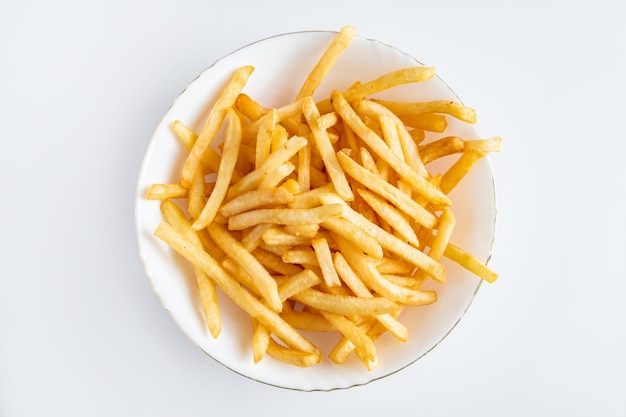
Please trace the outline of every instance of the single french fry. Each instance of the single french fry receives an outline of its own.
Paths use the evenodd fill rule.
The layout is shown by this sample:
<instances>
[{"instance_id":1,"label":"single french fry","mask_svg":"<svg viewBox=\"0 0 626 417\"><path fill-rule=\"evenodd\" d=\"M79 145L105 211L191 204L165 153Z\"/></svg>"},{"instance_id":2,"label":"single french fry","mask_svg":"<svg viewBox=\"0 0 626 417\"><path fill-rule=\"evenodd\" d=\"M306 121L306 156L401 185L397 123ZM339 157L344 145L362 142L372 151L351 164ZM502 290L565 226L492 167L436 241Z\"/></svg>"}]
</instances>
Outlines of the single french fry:
<instances>
[{"instance_id":1,"label":"single french fry","mask_svg":"<svg viewBox=\"0 0 626 417\"><path fill-rule=\"evenodd\" d=\"M242 230L260 223L271 223L285 225L300 225L317 224L341 214L343 207L333 204L331 205L325 205L309 209L293 209L289 208L261 209L252 210L232 216L228 219L228 230Z\"/></svg>"},{"instance_id":2,"label":"single french fry","mask_svg":"<svg viewBox=\"0 0 626 417\"><path fill-rule=\"evenodd\" d=\"M475 124L477 120L476 113L474 109L463 104L452 101L439 100L423 102L403 102L380 100L374 100L377 102L385 106L396 114L432 113L441 113L450 115L460 120L471 124Z\"/></svg>"},{"instance_id":3,"label":"single french fry","mask_svg":"<svg viewBox=\"0 0 626 417\"><path fill-rule=\"evenodd\" d=\"M278 186L287 177L295 170L295 166L292 162L288 161L278 167L274 170L267 173L261 182L258 186L259 189L272 189Z\"/></svg>"},{"instance_id":4,"label":"single french fry","mask_svg":"<svg viewBox=\"0 0 626 417\"><path fill-rule=\"evenodd\" d=\"M326 168L327 173L336 190L337 194L341 196L344 200L349 201L353 200L354 196L343 171L339 163L334 149L330 141L327 131L321 128L318 122L320 115L315 103L311 97L305 97L303 105L303 113L311 130L311 134L317 150L318 150Z\"/></svg>"},{"instance_id":5,"label":"single french fry","mask_svg":"<svg viewBox=\"0 0 626 417\"><path fill-rule=\"evenodd\" d=\"M196 230L202 229L212 222L228 191L238 156L241 139L241 128L240 119L235 115L233 108L227 109L228 119L228 126L224 144L224 148L222 158L216 180L216 184L199 216L195 221L192 227Z\"/></svg>"},{"instance_id":6,"label":"single french fry","mask_svg":"<svg viewBox=\"0 0 626 417\"><path fill-rule=\"evenodd\" d=\"M299 185L302 192L308 191L310 189L311 179L311 145L309 144L302 148L298 153L298 165L297 180Z\"/></svg>"},{"instance_id":7,"label":"single french fry","mask_svg":"<svg viewBox=\"0 0 626 417\"><path fill-rule=\"evenodd\" d=\"M435 235L430 243L430 250L428 254L430 257L438 261L443 256L448 245L456 223L456 219L451 209L447 207L442 210L442 213L437 230L437 234Z\"/></svg>"},{"instance_id":8,"label":"single french fry","mask_svg":"<svg viewBox=\"0 0 626 417\"><path fill-rule=\"evenodd\" d=\"M473 256L457 246L450 243L448 243L444 252L445 256L476 275L480 278L490 283L496 282L498 275L485 264L481 262Z\"/></svg>"},{"instance_id":9,"label":"single french fry","mask_svg":"<svg viewBox=\"0 0 626 417\"><path fill-rule=\"evenodd\" d=\"M236 70L234 75L229 83L221 93L211 110L203 127L186 160L181 173L181 184L187 187L190 185L194 174L200 163L203 155L211 145L228 111L234 104L237 97L245 85L254 68L251 66L245 66Z\"/></svg>"},{"instance_id":10,"label":"single french fry","mask_svg":"<svg viewBox=\"0 0 626 417\"><path fill-rule=\"evenodd\" d=\"M299 264L305 266L311 267L312 266L319 267L319 262L317 257L314 251L310 249L294 249L286 251L282 255L282 259L285 263L294 264Z\"/></svg>"},{"instance_id":11,"label":"single french fry","mask_svg":"<svg viewBox=\"0 0 626 417\"><path fill-rule=\"evenodd\" d=\"M263 116L258 132L257 132L255 160L255 168L261 166L265 161L269 155L271 150L272 138L277 121L276 120L276 109L272 108L268 113Z\"/></svg>"},{"instance_id":12,"label":"single french fry","mask_svg":"<svg viewBox=\"0 0 626 417\"><path fill-rule=\"evenodd\" d=\"M449 136L442 138L424 145L419 148L420 155L424 164L426 164L438 159L446 156L463 152L465 148L464 142L461 138L454 136Z\"/></svg>"},{"instance_id":13,"label":"single french fry","mask_svg":"<svg viewBox=\"0 0 626 417\"><path fill-rule=\"evenodd\" d=\"M219 213L226 218L230 217L237 214L262 207L288 204L294 201L294 195L283 187L276 187L278 188L253 190L242 194L234 198L221 206Z\"/></svg>"},{"instance_id":14,"label":"single french fry","mask_svg":"<svg viewBox=\"0 0 626 417\"><path fill-rule=\"evenodd\" d=\"M188 191L187 210L192 218L196 219L200 216L202 211L205 206L205 175L203 166L199 166L194 175Z\"/></svg>"},{"instance_id":15,"label":"single french fry","mask_svg":"<svg viewBox=\"0 0 626 417\"><path fill-rule=\"evenodd\" d=\"M259 363L262 359L267 351L270 342L271 336L269 329L265 326L261 324L256 320L252 318L253 326L253 334L251 343L252 347L253 357L254 363Z\"/></svg>"},{"instance_id":16,"label":"single french fry","mask_svg":"<svg viewBox=\"0 0 626 417\"><path fill-rule=\"evenodd\" d=\"M270 338L267 348L267 354L276 359L282 362L300 367L308 367L319 364L321 362L322 358L319 353L302 351L285 347Z\"/></svg>"},{"instance_id":17,"label":"single french fry","mask_svg":"<svg viewBox=\"0 0 626 417\"><path fill-rule=\"evenodd\" d=\"M242 237L240 241L242 245L247 251L252 252L262 243L264 233L273 225L268 223L261 223L248 229L246 234Z\"/></svg>"},{"instance_id":18,"label":"single french fry","mask_svg":"<svg viewBox=\"0 0 626 417\"><path fill-rule=\"evenodd\" d=\"M295 300L319 310L347 316L373 316L393 312L400 306L395 302L383 297L363 298L325 293L311 288L302 291L292 297Z\"/></svg>"},{"instance_id":19,"label":"single french fry","mask_svg":"<svg viewBox=\"0 0 626 417\"><path fill-rule=\"evenodd\" d=\"M328 242L325 238L317 238L312 240L311 244L313 248L322 272L322 276L326 285L329 287L337 287L341 286L341 282L333 264L331 251Z\"/></svg>"},{"instance_id":20,"label":"single french fry","mask_svg":"<svg viewBox=\"0 0 626 417\"><path fill-rule=\"evenodd\" d=\"M419 129L430 132L442 133L446 130L448 123L446 118L444 115L433 113L417 113L413 114L402 115L398 116L405 126Z\"/></svg>"},{"instance_id":21,"label":"single french fry","mask_svg":"<svg viewBox=\"0 0 626 417\"><path fill-rule=\"evenodd\" d=\"M312 239L305 237L296 236L285 232L284 229L273 225L263 233L262 239L265 243L269 245L282 245L291 246L306 245L310 245Z\"/></svg>"},{"instance_id":22,"label":"single french fry","mask_svg":"<svg viewBox=\"0 0 626 417\"><path fill-rule=\"evenodd\" d=\"M310 239L314 238L317 234L320 228L319 224L297 224L295 225L285 225L284 228L285 232L301 237L306 237Z\"/></svg>"},{"instance_id":23,"label":"single french fry","mask_svg":"<svg viewBox=\"0 0 626 417\"><path fill-rule=\"evenodd\" d=\"M459 159L442 175L440 186L441 191L448 194L452 191L469 171L474 164L480 159L486 155L478 150L473 149L463 153Z\"/></svg>"},{"instance_id":24,"label":"single french fry","mask_svg":"<svg viewBox=\"0 0 626 417\"><path fill-rule=\"evenodd\" d=\"M476 150L480 152L485 154L495 152L499 152L501 148L502 143L502 139L499 135L488 139L474 140L464 140L464 148L467 150Z\"/></svg>"},{"instance_id":25,"label":"single french fry","mask_svg":"<svg viewBox=\"0 0 626 417\"><path fill-rule=\"evenodd\" d=\"M234 105L236 110L252 121L256 121L262 118L269 110L265 108L258 103L245 93L240 93L237 97Z\"/></svg>"},{"instance_id":26,"label":"single french fry","mask_svg":"<svg viewBox=\"0 0 626 417\"><path fill-rule=\"evenodd\" d=\"M305 80L296 97L296 100L309 96L312 96L334 64L337 59L350 44L356 32L355 28L351 26L344 26L337 34L327 48Z\"/></svg>"},{"instance_id":27,"label":"single french fry","mask_svg":"<svg viewBox=\"0 0 626 417\"><path fill-rule=\"evenodd\" d=\"M279 296L283 302L305 289L313 287L319 284L321 281L320 277L310 269L305 269L305 270L294 275L289 278L279 286Z\"/></svg>"},{"instance_id":28,"label":"single french fry","mask_svg":"<svg viewBox=\"0 0 626 417\"><path fill-rule=\"evenodd\" d=\"M270 151L272 153L281 148L287 141L289 137L289 134L285 128L282 125L276 124L272 136L271 147Z\"/></svg>"},{"instance_id":29,"label":"single french fry","mask_svg":"<svg viewBox=\"0 0 626 417\"><path fill-rule=\"evenodd\" d=\"M404 68L387 73L371 81L354 86L344 93L346 99L350 102L365 98L374 94L400 85L412 83L424 82L434 77L435 71L435 67L417 66Z\"/></svg>"},{"instance_id":30,"label":"single french fry","mask_svg":"<svg viewBox=\"0 0 626 417\"><path fill-rule=\"evenodd\" d=\"M336 327L326 320L322 314L302 311L290 311L281 313L282 318L293 327L306 331L315 332L333 332L337 331Z\"/></svg>"},{"instance_id":31,"label":"single french fry","mask_svg":"<svg viewBox=\"0 0 626 417\"><path fill-rule=\"evenodd\" d=\"M146 199L151 200L164 200L173 199L184 198L188 196L188 189L179 184L151 184L146 192Z\"/></svg>"}]
</instances>

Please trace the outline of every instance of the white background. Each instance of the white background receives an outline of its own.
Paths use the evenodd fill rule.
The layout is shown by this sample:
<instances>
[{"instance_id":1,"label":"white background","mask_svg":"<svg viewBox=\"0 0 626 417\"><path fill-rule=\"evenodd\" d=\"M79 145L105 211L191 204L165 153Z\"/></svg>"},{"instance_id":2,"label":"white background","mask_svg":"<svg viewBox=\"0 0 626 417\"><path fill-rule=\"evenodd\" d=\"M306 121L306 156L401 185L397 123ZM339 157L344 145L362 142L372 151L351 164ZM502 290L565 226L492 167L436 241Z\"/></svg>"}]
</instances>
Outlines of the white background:
<instances>
[{"instance_id":1,"label":"white background","mask_svg":"<svg viewBox=\"0 0 626 417\"><path fill-rule=\"evenodd\" d=\"M626 137L623 127L626 91L626 7L622 1L529 1L510 3L495 1L275 1L31 1L1 0L0 13L0 416L182 416L275 414L310 416L329 415L374 415L397 412L433 416L626 416L626 163ZM202 70L223 55L258 39L284 32L314 29L336 30L346 24L357 26L358 34L392 44L437 68L440 76L479 114L479 124L485 136L503 135L504 151L492 157L497 183L499 216L497 237L492 266L501 274L498 283L483 286L471 309L451 335L424 359L396 375L363 387L328 393L302 393L269 387L234 374L209 358L185 338L158 303L139 261L134 231L133 198L140 164L151 134L176 95Z\"/></svg>"}]
</instances>

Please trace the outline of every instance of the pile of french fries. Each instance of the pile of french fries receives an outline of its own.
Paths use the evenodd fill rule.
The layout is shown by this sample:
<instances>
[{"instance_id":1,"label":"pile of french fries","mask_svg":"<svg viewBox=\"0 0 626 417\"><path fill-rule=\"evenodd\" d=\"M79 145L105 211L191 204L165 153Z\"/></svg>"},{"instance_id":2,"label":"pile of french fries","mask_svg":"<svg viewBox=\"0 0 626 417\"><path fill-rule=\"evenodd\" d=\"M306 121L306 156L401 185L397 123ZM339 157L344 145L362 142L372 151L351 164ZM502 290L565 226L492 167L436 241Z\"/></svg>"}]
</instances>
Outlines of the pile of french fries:
<instances>
[{"instance_id":1,"label":"pile of french fries","mask_svg":"<svg viewBox=\"0 0 626 417\"><path fill-rule=\"evenodd\" d=\"M249 315L253 331L251 345L255 364L267 355L290 364L303 367L319 364L325 354L335 363L342 364L353 352L369 371L378 365L375 340L388 332L402 342L407 340L408 330L398 318L403 309L436 303L437 292L420 288L427 279L445 284L446 272L440 260L445 256L490 283L498 276L482 262L450 241L456 223L449 194L479 158L500 149L501 137L472 141L450 135L424 144L427 132L445 133L448 116L470 123L477 122L474 110L462 104L448 101L396 102L375 99L376 93L407 83L426 82L435 75L434 67L418 66L402 69L363 83L358 81L345 92L333 91L329 98L316 102L312 96L341 53L348 47L356 32L348 25L339 31L305 81L293 102L278 108L266 108L242 92L253 71L253 66L240 67L234 74L207 115L203 128L197 133L178 120L172 124L172 130L189 151L177 184L153 184L147 191L147 199L160 200L164 219L154 234L193 265L206 324L212 336L217 339L222 329L217 293L218 288ZM340 332L341 338L332 351L324 353L304 335L311 332ZM443 174L431 175L427 165L451 154L459 157Z\"/></svg>"}]
</instances>

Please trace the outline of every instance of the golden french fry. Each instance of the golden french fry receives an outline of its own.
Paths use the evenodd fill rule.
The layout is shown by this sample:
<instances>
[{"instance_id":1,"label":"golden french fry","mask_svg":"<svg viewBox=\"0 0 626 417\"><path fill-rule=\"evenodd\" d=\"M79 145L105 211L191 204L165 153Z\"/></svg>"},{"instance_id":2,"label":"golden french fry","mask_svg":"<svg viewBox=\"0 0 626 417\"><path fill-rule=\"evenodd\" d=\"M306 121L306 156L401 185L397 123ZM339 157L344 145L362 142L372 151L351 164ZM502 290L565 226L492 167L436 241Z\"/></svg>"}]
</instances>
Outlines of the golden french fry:
<instances>
[{"instance_id":1,"label":"golden french fry","mask_svg":"<svg viewBox=\"0 0 626 417\"><path fill-rule=\"evenodd\" d=\"M420 155L424 164L429 163L437 159L450 155L462 152L465 148L464 142L462 139L455 136L449 136L442 138L424 145L419 148Z\"/></svg>"},{"instance_id":2,"label":"golden french fry","mask_svg":"<svg viewBox=\"0 0 626 417\"><path fill-rule=\"evenodd\" d=\"M294 201L294 195L282 186L277 188L252 190L242 194L223 204L219 210L219 213L226 218L244 212L262 207L288 204Z\"/></svg>"},{"instance_id":3,"label":"golden french fry","mask_svg":"<svg viewBox=\"0 0 626 417\"><path fill-rule=\"evenodd\" d=\"M259 189L272 189L276 187L288 177L295 169L295 165L291 162L288 161L278 167L274 170L267 173L261 182L258 186Z\"/></svg>"},{"instance_id":4,"label":"golden french fry","mask_svg":"<svg viewBox=\"0 0 626 417\"><path fill-rule=\"evenodd\" d=\"M319 224L298 224L296 225L285 225L284 230L288 233L292 234L299 237L306 237L312 240L316 236L320 228Z\"/></svg>"},{"instance_id":5,"label":"golden french fry","mask_svg":"<svg viewBox=\"0 0 626 417\"><path fill-rule=\"evenodd\" d=\"M187 210L192 218L196 219L200 216L202 211L205 206L205 174L203 166L199 166L195 173L188 191Z\"/></svg>"},{"instance_id":6,"label":"golden french fry","mask_svg":"<svg viewBox=\"0 0 626 417\"><path fill-rule=\"evenodd\" d=\"M325 238L317 238L312 240L311 244L319 264L325 284L329 287L339 287L341 284L332 260L332 256L328 242Z\"/></svg>"},{"instance_id":7,"label":"golden french fry","mask_svg":"<svg viewBox=\"0 0 626 417\"><path fill-rule=\"evenodd\" d=\"M319 267L319 262L317 257L314 251L310 249L293 249L287 251L282 254L282 260L287 263L292 264L299 264L309 266L314 266Z\"/></svg>"},{"instance_id":8,"label":"golden french fry","mask_svg":"<svg viewBox=\"0 0 626 417\"><path fill-rule=\"evenodd\" d=\"M191 183L193 176L201 161L203 155L211 145L228 111L233 105L237 97L245 85L254 68L251 66L245 66L238 69L227 86L221 93L211 110L203 127L186 160L181 173L181 184L188 187Z\"/></svg>"},{"instance_id":9,"label":"golden french fry","mask_svg":"<svg viewBox=\"0 0 626 417\"><path fill-rule=\"evenodd\" d=\"M379 92L404 84L423 82L433 78L435 74L435 67L418 66L412 67L404 68L387 73L374 80L354 86L344 93L347 100L351 102L356 100L365 98Z\"/></svg>"},{"instance_id":10,"label":"golden french fry","mask_svg":"<svg viewBox=\"0 0 626 417\"><path fill-rule=\"evenodd\" d=\"M274 152L279 149L288 141L289 135L286 129L282 125L278 124L274 127L274 131L272 135L271 146L270 152Z\"/></svg>"},{"instance_id":11,"label":"golden french fry","mask_svg":"<svg viewBox=\"0 0 626 417\"><path fill-rule=\"evenodd\" d=\"M444 115L433 113L416 113L414 114L410 114L398 116L405 126L431 132L441 133L445 131L448 125L446 117Z\"/></svg>"},{"instance_id":12,"label":"golden french fry","mask_svg":"<svg viewBox=\"0 0 626 417\"><path fill-rule=\"evenodd\" d=\"M341 196L344 200L349 201L353 200L354 196L343 171L339 163L334 149L330 141L327 131L319 126L318 122L320 114L311 96L304 99L303 108L303 112L311 130L311 134L317 150L320 154L325 166L328 175L335 188L337 194Z\"/></svg>"},{"instance_id":13,"label":"golden french fry","mask_svg":"<svg viewBox=\"0 0 626 417\"><path fill-rule=\"evenodd\" d=\"M459 159L441 176L440 189L446 194L450 193L470 170L473 165L480 159L486 155L478 150L473 149L463 153Z\"/></svg>"},{"instance_id":14,"label":"golden french fry","mask_svg":"<svg viewBox=\"0 0 626 417\"><path fill-rule=\"evenodd\" d=\"M173 199L184 198L188 196L188 189L179 184L152 184L146 192L146 199L151 200L164 200Z\"/></svg>"},{"instance_id":15,"label":"golden french fry","mask_svg":"<svg viewBox=\"0 0 626 417\"><path fill-rule=\"evenodd\" d=\"M435 235L430 243L430 250L428 254L430 257L438 261L444 255L446 247L447 247L456 223L456 220L452 210L447 207L443 209L440 219L436 235Z\"/></svg>"},{"instance_id":16,"label":"golden french fry","mask_svg":"<svg viewBox=\"0 0 626 417\"><path fill-rule=\"evenodd\" d=\"M307 367L319 364L322 359L321 355L317 353L303 351L287 348L277 343L277 342L270 338L267 348L267 354L282 362L296 366L303 367Z\"/></svg>"},{"instance_id":17,"label":"golden french fry","mask_svg":"<svg viewBox=\"0 0 626 417\"><path fill-rule=\"evenodd\" d=\"M485 264L481 262L473 256L460 248L450 243L448 243L444 252L445 256L476 275L480 278L490 283L496 282L498 275Z\"/></svg>"},{"instance_id":18,"label":"golden french fry","mask_svg":"<svg viewBox=\"0 0 626 417\"><path fill-rule=\"evenodd\" d=\"M212 222L219 208L227 193L238 156L241 139L241 127L240 120L236 115L232 108L227 108L228 124L224 145L223 155L217 175L216 184L199 216L192 226L195 230L203 229Z\"/></svg>"},{"instance_id":19,"label":"golden french fry","mask_svg":"<svg viewBox=\"0 0 626 417\"><path fill-rule=\"evenodd\" d=\"M344 26L336 35L319 60L307 77L296 97L296 100L309 96L312 96L321 83L323 79L333 66L336 60L352 41L356 31L355 27L349 26Z\"/></svg>"},{"instance_id":20,"label":"golden french fry","mask_svg":"<svg viewBox=\"0 0 626 417\"><path fill-rule=\"evenodd\" d=\"M271 223L285 225L299 225L318 224L326 220L340 215L342 211L342 206L331 204L308 209L293 209L289 208L261 209L252 210L232 216L228 219L228 226L229 230L242 230L260 223Z\"/></svg>"},{"instance_id":21,"label":"golden french fry","mask_svg":"<svg viewBox=\"0 0 626 417\"><path fill-rule=\"evenodd\" d=\"M501 136L498 136L487 139L477 140L464 140L464 148L468 150L476 150L480 152L485 154L493 152L499 152L501 148L502 140Z\"/></svg>"},{"instance_id":22,"label":"golden french fry","mask_svg":"<svg viewBox=\"0 0 626 417\"><path fill-rule=\"evenodd\" d=\"M290 277L279 286L279 296L283 302L305 289L313 287L321 282L320 277L311 270L310 269L306 269Z\"/></svg>"},{"instance_id":23,"label":"golden french fry","mask_svg":"<svg viewBox=\"0 0 626 417\"><path fill-rule=\"evenodd\" d=\"M396 310L399 305L393 301L383 297L361 298L354 296L350 296L330 294L309 288L302 291L292 297L295 300L319 310L347 316L373 316L392 312Z\"/></svg>"},{"instance_id":24,"label":"golden french fry","mask_svg":"<svg viewBox=\"0 0 626 417\"><path fill-rule=\"evenodd\" d=\"M266 114L263 117L257 133L255 160L255 167L260 167L265 161L269 155L271 150L272 138L277 121L276 120L276 109L273 108Z\"/></svg>"},{"instance_id":25,"label":"golden french fry","mask_svg":"<svg viewBox=\"0 0 626 417\"><path fill-rule=\"evenodd\" d=\"M188 150L191 150L198 137L196 133L179 120L175 120L171 126L175 134ZM215 173L218 171L221 157L209 146L201 156L201 163L207 167L209 171Z\"/></svg>"},{"instance_id":26,"label":"golden french fry","mask_svg":"<svg viewBox=\"0 0 626 417\"><path fill-rule=\"evenodd\" d=\"M292 326L305 331L316 332L335 332L337 329L320 314L302 311L290 311L281 313L281 317Z\"/></svg>"},{"instance_id":27,"label":"golden french fry","mask_svg":"<svg viewBox=\"0 0 626 417\"><path fill-rule=\"evenodd\" d=\"M243 247L250 252L254 251L258 247L260 246L263 241L263 235L272 225L268 223L261 223L246 230L242 237L240 241Z\"/></svg>"},{"instance_id":28,"label":"golden french fry","mask_svg":"<svg viewBox=\"0 0 626 417\"><path fill-rule=\"evenodd\" d=\"M265 325L259 324L257 320L252 319L253 325L252 347L254 363L259 363L264 356L267 351L271 338L271 334L269 330Z\"/></svg>"},{"instance_id":29,"label":"golden french fry","mask_svg":"<svg viewBox=\"0 0 626 417\"><path fill-rule=\"evenodd\" d=\"M473 124L478 120L474 109L460 103L445 100L422 102L399 102L380 100L373 100L383 105L396 114L401 115L405 114L426 113L441 113L450 115L465 122Z\"/></svg>"},{"instance_id":30,"label":"golden french fry","mask_svg":"<svg viewBox=\"0 0 626 417\"><path fill-rule=\"evenodd\" d=\"M265 108L246 94L242 93L237 96L234 107L240 113L252 121L256 121L262 118L269 110Z\"/></svg>"}]
</instances>

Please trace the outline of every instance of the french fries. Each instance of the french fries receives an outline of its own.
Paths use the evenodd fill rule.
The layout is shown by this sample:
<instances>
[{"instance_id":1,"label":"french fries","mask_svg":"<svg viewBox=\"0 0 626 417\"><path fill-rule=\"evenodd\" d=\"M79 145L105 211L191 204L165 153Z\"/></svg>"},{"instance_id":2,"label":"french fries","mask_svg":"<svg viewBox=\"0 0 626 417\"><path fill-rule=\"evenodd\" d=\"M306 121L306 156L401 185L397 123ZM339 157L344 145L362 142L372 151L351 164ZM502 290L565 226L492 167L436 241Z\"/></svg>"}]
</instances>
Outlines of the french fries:
<instances>
[{"instance_id":1,"label":"french fries","mask_svg":"<svg viewBox=\"0 0 626 417\"><path fill-rule=\"evenodd\" d=\"M437 302L438 292L421 288L422 282L431 279L441 286L447 281L442 259L446 257L487 282L494 282L498 275L483 262L453 243L456 220L449 195L480 158L501 149L501 137L468 140L446 134L448 116L469 124L477 122L474 109L451 101L399 102L378 99L375 94L404 84L427 82L435 76L435 68L421 65L389 72L371 80L358 80L344 92L334 91L325 99L314 101L313 94L356 34L353 27L343 27L305 80L293 101L274 108L266 108L242 91L252 81L253 66L240 67L217 98L198 135L180 120L173 122L172 132L189 152L180 172L180 183L151 185L145 198L160 201L164 221L154 231L155 236L192 264L206 327L216 339L222 330L217 294L219 290L249 315L252 332L250 340L252 360L257 363L267 356L291 365L305 367L318 365L324 357L311 334L337 333L341 339L327 355L336 364L344 363L352 351L369 371L379 364L375 340L387 331L402 343L412 335L399 318L400 311ZM458 159L442 174L429 173L430 162L454 155ZM430 140L433 133L442 133L441 137ZM218 153L213 146L223 143Z\"/></svg>"}]
</instances>

